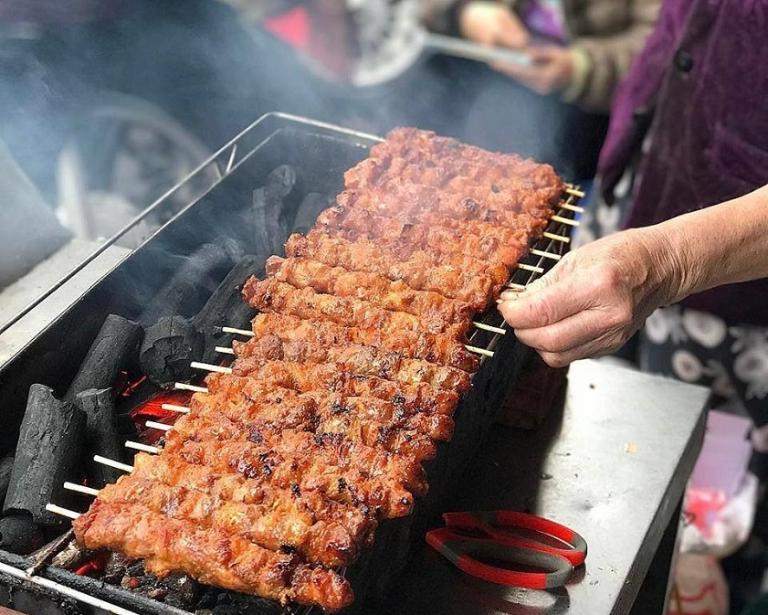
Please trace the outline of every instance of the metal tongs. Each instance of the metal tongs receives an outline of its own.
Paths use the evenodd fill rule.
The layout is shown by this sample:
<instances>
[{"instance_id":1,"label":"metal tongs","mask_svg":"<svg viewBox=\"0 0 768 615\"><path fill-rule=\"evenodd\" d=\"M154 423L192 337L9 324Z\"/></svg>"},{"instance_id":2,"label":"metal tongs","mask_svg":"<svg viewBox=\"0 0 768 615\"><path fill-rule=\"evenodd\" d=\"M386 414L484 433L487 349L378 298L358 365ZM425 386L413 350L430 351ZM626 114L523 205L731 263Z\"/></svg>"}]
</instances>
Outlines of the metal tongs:
<instances>
[{"instance_id":1,"label":"metal tongs","mask_svg":"<svg viewBox=\"0 0 768 615\"><path fill-rule=\"evenodd\" d=\"M445 513L443 517L446 527L430 530L426 535L426 542L466 574L491 582L508 586L535 589L550 589L564 586L576 567L584 563L587 552L587 544L583 537L571 529L547 519L530 514L503 510L495 511L461 512ZM521 535L520 530L539 535L543 538L554 538L570 547L557 547L540 540ZM492 565L481 560L499 561L523 568L522 570ZM532 572L525 570L532 567L546 572Z\"/></svg>"}]
</instances>

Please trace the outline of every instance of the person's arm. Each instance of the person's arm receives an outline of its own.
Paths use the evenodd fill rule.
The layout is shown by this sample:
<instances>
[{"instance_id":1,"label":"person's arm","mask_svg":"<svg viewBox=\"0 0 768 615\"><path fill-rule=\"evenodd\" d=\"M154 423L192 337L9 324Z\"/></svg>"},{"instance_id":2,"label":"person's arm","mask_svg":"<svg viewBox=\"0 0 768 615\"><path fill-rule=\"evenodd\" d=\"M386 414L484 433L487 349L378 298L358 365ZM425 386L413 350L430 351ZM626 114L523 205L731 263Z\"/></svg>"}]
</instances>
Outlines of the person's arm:
<instances>
[{"instance_id":1,"label":"person's arm","mask_svg":"<svg viewBox=\"0 0 768 615\"><path fill-rule=\"evenodd\" d=\"M607 36L599 35L577 37L570 46L573 68L570 84L562 94L563 99L569 102L573 102L588 111L605 112L609 111L613 94L617 86L627 73L634 57L643 47L647 38L654 28L660 8L661 0L630 0L630 21L624 30Z\"/></svg>"},{"instance_id":2,"label":"person's arm","mask_svg":"<svg viewBox=\"0 0 768 615\"><path fill-rule=\"evenodd\" d=\"M623 231L591 243L568 254L548 273L521 292L505 291L499 309L520 340L538 351L546 362L553 366L563 366L577 359L609 353L623 345L657 307L677 302L689 295L722 285L768 277L768 185L740 198L674 218L653 226Z\"/></svg>"}]
</instances>

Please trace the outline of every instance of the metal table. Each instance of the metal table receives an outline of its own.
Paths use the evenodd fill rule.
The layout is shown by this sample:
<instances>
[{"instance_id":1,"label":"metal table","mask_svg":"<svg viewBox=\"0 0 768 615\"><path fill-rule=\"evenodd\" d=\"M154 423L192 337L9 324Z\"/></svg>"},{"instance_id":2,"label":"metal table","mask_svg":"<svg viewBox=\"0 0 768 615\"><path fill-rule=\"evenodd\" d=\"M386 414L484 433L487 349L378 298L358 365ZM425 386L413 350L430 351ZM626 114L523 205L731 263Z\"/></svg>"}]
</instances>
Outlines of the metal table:
<instances>
[{"instance_id":1,"label":"metal table","mask_svg":"<svg viewBox=\"0 0 768 615\"><path fill-rule=\"evenodd\" d=\"M512 509L533 512L563 523L581 533L590 544L586 565L562 591L550 592L511 589L467 577L427 546L417 548L389 604L376 610L382 614L509 614L649 615L662 614L679 522L681 498L701 447L705 425L706 389L594 361L583 361L572 364L563 408L549 416L544 426L535 433L499 427L494 430L448 510Z\"/></svg>"}]
</instances>

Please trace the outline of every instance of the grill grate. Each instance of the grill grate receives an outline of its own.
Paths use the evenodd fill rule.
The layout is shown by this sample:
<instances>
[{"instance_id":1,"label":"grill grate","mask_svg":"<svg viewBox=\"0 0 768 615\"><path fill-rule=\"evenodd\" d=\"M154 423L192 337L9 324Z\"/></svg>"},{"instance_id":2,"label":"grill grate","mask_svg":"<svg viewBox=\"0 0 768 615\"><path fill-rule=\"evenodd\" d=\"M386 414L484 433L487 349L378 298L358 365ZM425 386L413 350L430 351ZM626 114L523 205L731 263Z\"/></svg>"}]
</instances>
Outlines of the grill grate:
<instances>
[{"instance_id":1,"label":"grill grate","mask_svg":"<svg viewBox=\"0 0 768 615\"><path fill-rule=\"evenodd\" d=\"M181 610L122 589L92 582L86 577L79 577L67 571L54 568L47 570L45 576L36 571L31 574L27 571L30 561L16 556L7 557L0 552L0 573L45 589L58 595L70 598L116 615L139 615L117 603L124 604L141 612L164 613L171 615L192 615L187 611ZM577 202L584 195L577 188L569 186L548 225L543 236L536 241L509 280L508 287L522 289L550 269L567 251L570 245L570 230L579 224L573 220L574 214L582 211ZM337 136L341 134L362 147L382 140L377 137L340 129L326 124L280 114L271 114L266 119L262 118L223 148L198 170L213 166L217 169L220 182L255 154L274 132L255 131L261 139L255 139L251 131L260 126L269 128L270 119L276 118ZM475 329L469 339L470 345L478 349L482 355L481 364L491 357L508 329L493 306L476 321L482 326ZM319 612L315 607L302 607L296 612L303 615ZM162 199L151 208L163 207ZM180 186L176 186L166 196L173 194ZM110 239L107 245L111 245L119 236ZM181 385L188 389L193 385Z\"/></svg>"}]
</instances>

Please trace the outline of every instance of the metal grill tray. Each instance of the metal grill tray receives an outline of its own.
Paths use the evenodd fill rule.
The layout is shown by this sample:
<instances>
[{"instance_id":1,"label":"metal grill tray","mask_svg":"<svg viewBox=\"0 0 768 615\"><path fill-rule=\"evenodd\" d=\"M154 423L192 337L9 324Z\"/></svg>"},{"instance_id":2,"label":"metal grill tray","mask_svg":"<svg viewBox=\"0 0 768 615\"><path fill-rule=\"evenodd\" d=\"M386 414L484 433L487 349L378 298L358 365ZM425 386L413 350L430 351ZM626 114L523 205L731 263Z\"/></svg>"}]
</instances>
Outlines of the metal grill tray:
<instances>
[{"instance_id":1,"label":"metal grill tray","mask_svg":"<svg viewBox=\"0 0 768 615\"><path fill-rule=\"evenodd\" d=\"M297 172L297 183L286 204L285 216L291 221L304 195L313 191L334 196L343 188L343 172L367 156L368 148L381 140L369 135L283 114L268 114L245 130L149 209L169 207L169 196L193 182L213 165L219 179L95 284L83 296L0 370L0 396L4 428L0 434L0 451L7 454L15 445L30 384L43 383L63 394L107 315L113 313L135 320L148 299L154 295L184 259L203 244L224 236L239 240L247 253L262 253L241 214L251 202L253 189L263 184L268 173L280 164L291 164ZM430 489L426 496L417 500L413 515L383 522L377 531L375 545L346 571L357 597L349 612L361 612L389 592L413 545L421 541L425 529L441 511L441 505L470 462L492 424L503 397L516 378L529 352L510 335L501 336L476 330L472 344L494 350L494 356L483 361L473 380L473 388L463 397L455 413L456 429L452 442L440 444L437 458L427 464ZM44 575L81 591L144 613L176 615L183 611L96 580L49 568ZM561 253L568 244L542 239L535 246L542 250ZM0 550L0 562L22 569L25 559ZM512 280L524 285L535 273L518 270ZM494 308L482 320L497 327L502 320ZM540 257L527 259L530 264L545 269L553 261ZM187 305L185 317L195 313L202 305ZM276 605L271 603L260 612L276 613ZM548 230L568 231L566 226L552 224ZM120 233L127 232L140 221L138 217ZM109 240L98 252L113 244L120 234ZM12 581L3 574L6 585Z\"/></svg>"}]
</instances>

